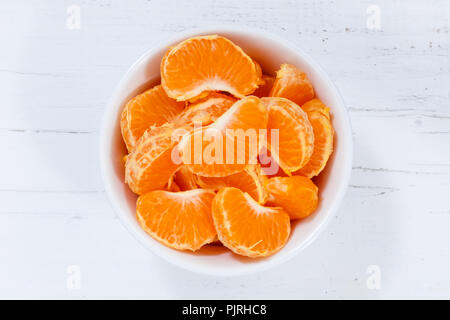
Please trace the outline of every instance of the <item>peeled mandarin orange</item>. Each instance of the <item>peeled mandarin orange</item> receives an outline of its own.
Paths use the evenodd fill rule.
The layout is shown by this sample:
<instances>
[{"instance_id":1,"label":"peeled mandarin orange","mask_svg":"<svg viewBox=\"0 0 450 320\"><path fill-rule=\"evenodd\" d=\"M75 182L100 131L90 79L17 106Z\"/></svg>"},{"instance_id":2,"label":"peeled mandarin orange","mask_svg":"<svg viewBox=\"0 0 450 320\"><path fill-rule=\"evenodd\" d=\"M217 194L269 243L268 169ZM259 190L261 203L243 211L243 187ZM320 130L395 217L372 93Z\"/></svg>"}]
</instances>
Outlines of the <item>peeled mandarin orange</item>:
<instances>
[{"instance_id":1,"label":"peeled mandarin orange","mask_svg":"<svg viewBox=\"0 0 450 320\"><path fill-rule=\"evenodd\" d=\"M168 97L161 85L158 85L147 91L132 98L126 105L122 112L121 119L121 130L124 141L127 147L128 151L132 151L137 141L150 126L159 126L174 119L177 115L181 113L184 108L184 104Z\"/></svg>"},{"instance_id":2,"label":"peeled mandarin orange","mask_svg":"<svg viewBox=\"0 0 450 320\"><path fill-rule=\"evenodd\" d=\"M169 96L179 101L188 100L200 96L209 91L226 91L239 98L252 93L257 87L261 79L261 71L251 58L239 47L226 38L216 35L208 35L190 38L169 49L163 58L161 64L161 81L162 85Z\"/></svg>"},{"instance_id":3,"label":"peeled mandarin orange","mask_svg":"<svg viewBox=\"0 0 450 320\"><path fill-rule=\"evenodd\" d=\"M156 189L162 189L180 166L181 165L172 160L172 151L178 142L174 137L176 128L172 123L168 123L162 126L149 128L139 140L132 152L128 155L125 167L125 181L133 192L140 195Z\"/></svg>"},{"instance_id":4,"label":"peeled mandarin orange","mask_svg":"<svg viewBox=\"0 0 450 320\"><path fill-rule=\"evenodd\" d=\"M264 97L268 97L270 94L270 90L272 89L275 79L275 77L263 74L262 79L263 83L254 91L253 95L254 95L261 98Z\"/></svg>"},{"instance_id":5,"label":"peeled mandarin orange","mask_svg":"<svg viewBox=\"0 0 450 320\"><path fill-rule=\"evenodd\" d=\"M175 122L181 125L201 126L205 126L210 124L216 120L236 102L236 99L227 95L218 93L211 93L206 97L195 102L189 105L175 120Z\"/></svg>"},{"instance_id":6,"label":"peeled mandarin orange","mask_svg":"<svg viewBox=\"0 0 450 320\"><path fill-rule=\"evenodd\" d=\"M279 251L287 243L291 230L291 220L304 218L312 214L318 207L318 188L310 179L323 170L333 150L333 129L328 108L319 99L314 99L315 93L312 85L304 72L289 64L282 64L274 77L263 73L260 65L229 39L216 35L205 35L188 39L168 49L161 61L161 84L134 97L126 105L121 116L121 132L129 153L121 160L125 162L125 181L133 192L139 195L136 208L137 219L144 231L161 243L174 249L196 251L205 245L219 241L236 254L256 258L269 256Z\"/></svg>"},{"instance_id":7,"label":"peeled mandarin orange","mask_svg":"<svg viewBox=\"0 0 450 320\"><path fill-rule=\"evenodd\" d=\"M302 108L307 114L314 131L314 150L310 160L304 167L294 173L296 175L302 175L310 178L319 174L324 168L329 158L333 151L333 142L334 130L330 119L329 108L324 105L319 99L313 99L302 106Z\"/></svg>"},{"instance_id":8,"label":"peeled mandarin orange","mask_svg":"<svg viewBox=\"0 0 450 320\"><path fill-rule=\"evenodd\" d=\"M213 242L216 238L216 233L212 218L212 203L215 193L209 190L196 189L194 190L179 192L171 192L158 190L147 193L138 198L136 212L138 221L146 233L167 246L175 249L196 251L204 245Z\"/></svg>"},{"instance_id":9,"label":"peeled mandarin orange","mask_svg":"<svg viewBox=\"0 0 450 320\"><path fill-rule=\"evenodd\" d=\"M222 177L208 177L196 176L197 184L201 187L205 189L212 189L216 191L222 188L227 187L234 187L239 189L247 193L260 203L264 203L266 196L265 191L263 187L263 177L262 179L259 166L255 165L249 165L246 169L242 171L228 176Z\"/></svg>"},{"instance_id":10,"label":"peeled mandarin orange","mask_svg":"<svg viewBox=\"0 0 450 320\"><path fill-rule=\"evenodd\" d=\"M197 128L182 138L178 146L181 160L193 173L203 176L212 177L221 177L230 175L244 170L247 164L257 164L257 155L260 147L259 138L259 133L261 129L266 129L267 123L267 110L258 98L253 96L249 96L238 101L212 124L208 126Z\"/></svg>"},{"instance_id":11,"label":"peeled mandarin orange","mask_svg":"<svg viewBox=\"0 0 450 320\"><path fill-rule=\"evenodd\" d=\"M191 172L187 167L183 166L182 166L175 172L174 177L174 183L178 186L181 191L185 191L189 190L196 189L200 186L197 185L196 179L196 175Z\"/></svg>"},{"instance_id":12,"label":"peeled mandarin orange","mask_svg":"<svg viewBox=\"0 0 450 320\"><path fill-rule=\"evenodd\" d=\"M281 97L286 98L300 105L314 98L314 90L312 85L304 72L302 72L294 66L289 64L282 64L277 74L272 88L270 92L270 96L275 97Z\"/></svg>"},{"instance_id":13,"label":"peeled mandarin orange","mask_svg":"<svg viewBox=\"0 0 450 320\"><path fill-rule=\"evenodd\" d=\"M284 246L288 239L291 228L289 215L281 208L269 207L265 207L261 205L248 194L236 188L228 187L220 190L214 199L212 208L214 224L216 228L219 239L224 245L237 254L255 258L269 256L280 250Z\"/></svg>"},{"instance_id":14,"label":"peeled mandarin orange","mask_svg":"<svg viewBox=\"0 0 450 320\"><path fill-rule=\"evenodd\" d=\"M318 187L308 178L301 176L293 176L289 177L275 177L265 180L264 185L268 194L267 205L282 207L289 215L291 219L298 219L307 217L316 210L318 203Z\"/></svg>"},{"instance_id":15,"label":"peeled mandarin orange","mask_svg":"<svg viewBox=\"0 0 450 320\"><path fill-rule=\"evenodd\" d=\"M301 168L309 161L313 152L314 144L314 136L313 129L309 121L306 113L297 105L288 99L275 97L261 99L268 109L269 115L267 129L268 133L267 144L272 156L284 171L288 174ZM278 132L278 141L273 138L273 134Z\"/></svg>"}]
</instances>

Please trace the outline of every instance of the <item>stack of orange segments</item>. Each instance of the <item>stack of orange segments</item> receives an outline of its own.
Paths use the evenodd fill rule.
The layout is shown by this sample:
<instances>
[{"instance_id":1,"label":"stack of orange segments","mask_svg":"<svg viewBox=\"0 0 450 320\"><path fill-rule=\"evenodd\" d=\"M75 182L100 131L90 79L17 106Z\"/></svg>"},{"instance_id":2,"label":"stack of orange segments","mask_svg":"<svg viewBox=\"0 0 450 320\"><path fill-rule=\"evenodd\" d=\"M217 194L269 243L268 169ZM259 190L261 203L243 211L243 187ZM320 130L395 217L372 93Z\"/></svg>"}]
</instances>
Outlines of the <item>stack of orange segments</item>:
<instances>
[{"instance_id":1,"label":"stack of orange segments","mask_svg":"<svg viewBox=\"0 0 450 320\"><path fill-rule=\"evenodd\" d=\"M174 249L195 251L210 243L220 243L236 254L257 258L272 255L281 249L289 239L292 220L305 218L315 211L319 202L318 187L311 180L323 170L333 150L333 130L329 109L315 95L314 89L304 72L289 64L282 64L275 75L263 74L260 65L226 37L209 34L188 39L168 49L161 62L161 83L131 99L123 109L121 121L122 135L129 153L125 158L125 181L133 192L138 195L136 214L141 227L153 238Z\"/></svg>"}]
</instances>

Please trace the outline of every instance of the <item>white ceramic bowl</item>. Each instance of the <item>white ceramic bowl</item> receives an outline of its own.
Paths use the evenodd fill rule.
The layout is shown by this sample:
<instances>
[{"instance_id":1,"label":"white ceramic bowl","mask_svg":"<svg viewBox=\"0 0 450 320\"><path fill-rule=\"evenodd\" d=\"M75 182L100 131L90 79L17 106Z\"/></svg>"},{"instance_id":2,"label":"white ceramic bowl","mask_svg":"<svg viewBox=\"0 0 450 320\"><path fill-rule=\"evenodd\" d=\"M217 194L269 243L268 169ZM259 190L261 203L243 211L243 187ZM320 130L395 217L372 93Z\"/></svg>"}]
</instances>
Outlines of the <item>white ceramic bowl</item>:
<instances>
[{"instance_id":1,"label":"white ceramic bowl","mask_svg":"<svg viewBox=\"0 0 450 320\"><path fill-rule=\"evenodd\" d=\"M124 76L115 90L105 111L101 132L100 151L101 169L106 192L116 212L127 229L146 247L159 256L180 267L199 273L224 276L241 275L263 270L288 260L308 246L325 227L337 209L345 193L349 180L351 170L352 154L351 128L345 106L338 92L322 68L300 49L274 35L269 35L265 31L252 29L245 27L214 27L182 33L171 39L154 46L133 64ZM122 158L126 151L120 134L120 116L123 106L130 98L155 84L159 81L161 58L169 47L189 37L208 34L218 34L229 38L260 63L265 73L275 74L281 63L291 63L306 72L315 89L318 97L331 108L332 120L335 131L334 152L325 169L315 181L320 189L320 203L316 212L306 219L294 223L289 241L281 251L270 257L261 259L252 259L238 256L221 247L215 246L206 246L195 253L178 251L162 245L143 231L135 218L135 207L136 197L124 182L124 170Z\"/></svg>"}]
</instances>

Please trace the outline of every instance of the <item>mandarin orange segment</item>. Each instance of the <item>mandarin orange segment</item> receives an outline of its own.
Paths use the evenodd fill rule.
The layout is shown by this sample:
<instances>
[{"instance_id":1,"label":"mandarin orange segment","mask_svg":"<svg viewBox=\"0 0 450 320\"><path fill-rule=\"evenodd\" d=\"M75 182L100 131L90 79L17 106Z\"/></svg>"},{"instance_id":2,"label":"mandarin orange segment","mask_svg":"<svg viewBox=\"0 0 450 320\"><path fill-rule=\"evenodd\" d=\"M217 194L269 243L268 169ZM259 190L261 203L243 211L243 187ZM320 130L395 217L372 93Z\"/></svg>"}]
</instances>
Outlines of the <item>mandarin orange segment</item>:
<instances>
[{"instance_id":1,"label":"mandarin orange segment","mask_svg":"<svg viewBox=\"0 0 450 320\"><path fill-rule=\"evenodd\" d=\"M175 172L181 166L173 160L172 150L178 142L175 138L176 127L171 122L159 127L152 127L145 132L136 145L134 149L127 158L125 169L125 181L134 193L141 195L150 191L163 188Z\"/></svg>"},{"instance_id":2,"label":"mandarin orange segment","mask_svg":"<svg viewBox=\"0 0 450 320\"><path fill-rule=\"evenodd\" d=\"M213 242L216 238L216 232L212 218L212 203L215 193L209 190L197 189L183 192L153 191L139 197L137 201L137 205L136 212L138 221L144 230L154 238L167 246L175 249L196 251L204 245Z\"/></svg>"},{"instance_id":3,"label":"mandarin orange segment","mask_svg":"<svg viewBox=\"0 0 450 320\"><path fill-rule=\"evenodd\" d=\"M275 97L261 99L268 109L269 115L267 129L268 133L267 144L272 156L284 171L288 174L301 168L309 161L313 152L314 144L314 136L313 129L309 121L306 113L297 105L288 99ZM272 135L278 132L278 140Z\"/></svg>"},{"instance_id":4,"label":"mandarin orange segment","mask_svg":"<svg viewBox=\"0 0 450 320\"><path fill-rule=\"evenodd\" d=\"M314 150L310 160L304 167L293 173L296 175L302 175L310 178L318 175L324 168L329 158L333 151L333 142L334 130L330 118L329 108L324 105L319 99L313 99L302 106L302 109L307 113L309 120L312 125L315 139L314 142Z\"/></svg>"},{"instance_id":5,"label":"mandarin orange segment","mask_svg":"<svg viewBox=\"0 0 450 320\"><path fill-rule=\"evenodd\" d=\"M193 125L201 126L205 126L210 124L216 120L236 102L236 99L227 95L218 93L212 93L202 99L200 99L194 103L191 104L174 120L177 124L195 126Z\"/></svg>"},{"instance_id":6,"label":"mandarin orange segment","mask_svg":"<svg viewBox=\"0 0 450 320\"><path fill-rule=\"evenodd\" d=\"M312 85L308 79L305 73L301 71L294 66L289 64L282 64L280 68L277 72L276 78L274 82L273 86L270 92L270 96L275 97L281 97L286 98L300 105L314 98L314 90Z\"/></svg>"},{"instance_id":7,"label":"mandarin orange segment","mask_svg":"<svg viewBox=\"0 0 450 320\"><path fill-rule=\"evenodd\" d=\"M227 187L234 187L239 189L247 193L255 199L260 203L264 203L266 196L265 191L263 187L263 178L261 174L259 165L249 165L246 169L242 171L228 176L222 177L208 177L196 176L197 184L201 187L205 189L212 189L216 191L222 188Z\"/></svg>"},{"instance_id":8,"label":"mandarin orange segment","mask_svg":"<svg viewBox=\"0 0 450 320\"><path fill-rule=\"evenodd\" d=\"M263 83L254 91L253 95L254 95L261 98L264 97L268 97L273 86L275 79L275 77L263 74L262 79Z\"/></svg>"},{"instance_id":9,"label":"mandarin orange segment","mask_svg":"<svg viewBox=\"0 0 450 320\"><path fill-rule=\"evenodd\" d=\"M214 199L212 207L213 219L219 239L224 245L237 254L247 256L252 258L270 256L278 251L284 246L288 239L291 228L289 215L281 208L269 207L265 207L259 204L248 194L236 188L227 187L220 190Z\"/></svg>"},{"instance_id":10,"label":"mandarin orange segment","mask_svg":"<svg viewBox=\"0 0 450 320\"><path fill-rule=\"evenodd\" d=\"M301 107L307 114L309 113L318 112L325 116L327 119L331 120L330 112L330 108L325 105L322 101L317 98L315 98L302 105Z\"/></svg>"},{"instance_id":11,"label":"mandarin orange segment","mask_svg":"<svg viewBox=\"0 0 450 320\"><path fill-rule=\"evenodd\" d=\"M256 164L257 156L260 146L260 129L266 129L268 113L266 109L258 98L253 96L248 96L238 101L212 124L208 126L194 129L190 134L185 135L179 143L178 148L182 162L194 173L200 175L210 177L220 177L227 176L242 171L249 164Z\"/></svg>"},{"instance_id":12,"label":"mandarin orange segment","mask_svg":"<svg viewBox=\"0 0 450 320\"><path fill-rule=\"evenodd\" d=\"M174 177L174 182L178 187L181 191L186 191L194 189L196 189L200 186L197 183L197 179L196 175L191 172L187 167L183 166L182 166L175 172Z\"/></svg>"},{"instance_id":13,"label":"mandarin orange segment","mask_svg":"<svg viewBox=\"0 0 450 320\"><path fill-rule=\"evenodd\" d=\"M306 217L316 210L318 203L318 187L308 178L301 176L293 176L289 177L276 177L265 180L264 185L268 194L267 205L281 207L289 214L291 219L298 219Z\"/></svg>"},{"instance_id":14,"label":"mandarin orange segment","mask_svg":"<svg viewBox=\"0 0 450 320\"><path fill-rule=\"evenodd\" d=\"M189 100L210 91L226 91L237 97L241 98L252 93L257 87L261 80L261 71L251 58L239 47L226 38L216 35L208 35L190 38L169 49L163 58L161 64L161 81L162 85L169 96L179 101Z\"/></svg>"},{"instance_id":15,"label":"mandarin orange segment","mask_svg":"<svg viewBox=\"0 0 450 320\"><path fill-rule=\"evenodd\" d=\"M130 150L131 152L138 140L150 126L159 126L174 119L179 114L184 110L184 104L168 97L161 85L157 85L151 89L132 98L126 105L122 112L121 119L121 128L122 136L129 152Z\"/></svg>"}]
</instances>

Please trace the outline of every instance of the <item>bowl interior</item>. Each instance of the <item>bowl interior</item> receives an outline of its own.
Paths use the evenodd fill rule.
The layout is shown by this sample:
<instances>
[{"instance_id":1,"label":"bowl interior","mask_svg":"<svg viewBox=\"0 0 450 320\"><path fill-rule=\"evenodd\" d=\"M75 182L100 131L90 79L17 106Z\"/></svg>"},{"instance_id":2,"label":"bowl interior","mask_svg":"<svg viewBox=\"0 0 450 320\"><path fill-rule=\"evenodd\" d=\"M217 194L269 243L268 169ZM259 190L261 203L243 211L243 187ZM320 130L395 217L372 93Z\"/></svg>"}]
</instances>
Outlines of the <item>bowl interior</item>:
<instances>
[{"instance_id":1,"label":"bowl interior","mask_svg":"<svg viewBox=\"0 0 450 320\"><path fill-rule=\"evenodd\" d=\"M348 182L351 163L351 141L350 128L345 108L336 90L324 72L306 55L298 49L283 41L260 31L247 31L210 29L199 32L186 33L151 50L135 63L124 77L115 92L105 113L101 145L102 171L106 190L111 201L122 221L132 234L154 253L179 266L197 272L219 275L233 275L247 273L263 269L287 259L306 246L319 232L336 209L343 195ZM139 227L135 217L135 207L136 197L124 183L124 170L122 158L127 152L120 134L120 113L125 103L132 97L159 82L160 61L169 46L191 36L203 34L220 34L230 39L261 64L263 72L274 75L281 63L290 63L305 71L313 84L318 97L330 107L335 134L334 152L325 169L315 181L320 189L320 204L316 212L306 219L294 223L289 241L281 251L271 257L260 259L252 259L238 256L220 246L209 245L194 253L178 251L168 248L154 240Z\"/></svg>"}]
</instances>

